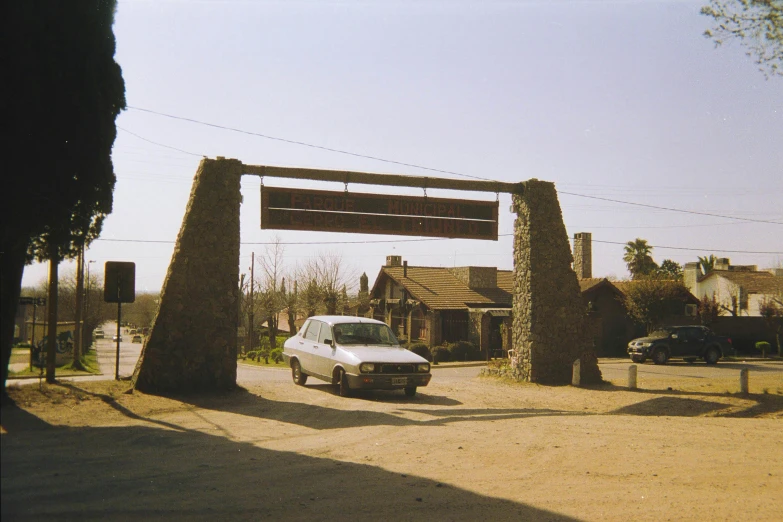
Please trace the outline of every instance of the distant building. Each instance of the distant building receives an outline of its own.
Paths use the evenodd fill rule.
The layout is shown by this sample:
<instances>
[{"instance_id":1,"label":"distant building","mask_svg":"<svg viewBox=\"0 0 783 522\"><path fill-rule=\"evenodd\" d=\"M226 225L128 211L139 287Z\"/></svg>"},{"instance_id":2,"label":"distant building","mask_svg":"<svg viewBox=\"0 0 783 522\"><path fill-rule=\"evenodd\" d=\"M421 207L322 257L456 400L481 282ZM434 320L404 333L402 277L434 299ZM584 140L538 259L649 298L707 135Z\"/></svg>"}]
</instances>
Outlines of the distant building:
<instances>
[{"instance_id":1,"label":"distant building","mask_svg":"<svg viewBox=\"0 0 783 522\"><path fill-rule=\"evenodd\" d=\"M759 306L766 300L773 300L783 307L783 269L758 270L757 265L731 265L729 258L719 258L715 263L713 268L709 273L702 275L698 263L686 263L684 270L684 282L691 292L700 299L705 296L710 299L714 296L719 305L727 312L734 316L761 316Z\"/></svg>"},{"instance_id":2,"label":"distant building","mask_svg":"<svg viewBox=\"0 0 783 522\"><path fill-rule=\"evenodd\" d=\"M499 270L495 267L458 267L454 268L409 266L398 256L387 256L386 265L382 267L370 292L371 313L374 318L384 321L402 338L411 343L422 342L434 346L447 342L466 340L473 342L483 353L495 353L509 350L511 342L512 272Z\"/></svg>"}]
</instances>

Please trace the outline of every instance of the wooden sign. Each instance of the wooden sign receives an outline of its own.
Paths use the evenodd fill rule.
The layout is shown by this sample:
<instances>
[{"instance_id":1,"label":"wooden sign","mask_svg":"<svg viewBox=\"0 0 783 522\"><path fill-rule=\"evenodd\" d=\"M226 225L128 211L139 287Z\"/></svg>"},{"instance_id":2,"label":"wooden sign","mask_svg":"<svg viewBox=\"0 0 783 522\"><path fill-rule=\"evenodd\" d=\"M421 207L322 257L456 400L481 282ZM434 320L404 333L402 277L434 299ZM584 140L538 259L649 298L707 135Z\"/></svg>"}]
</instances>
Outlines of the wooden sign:
<instances>
[{"instance_id":1,"label":"wooden sign","mask_svg":"<svg viewBox=\"0 0 783 522\"><path fill-rule=\"evenodd\" d=\"M304 230L355 233L498 240L498 202L493 202L396 195L387 195L266 187L261 186L261 229Z\"/></svg>"}]
</instances>

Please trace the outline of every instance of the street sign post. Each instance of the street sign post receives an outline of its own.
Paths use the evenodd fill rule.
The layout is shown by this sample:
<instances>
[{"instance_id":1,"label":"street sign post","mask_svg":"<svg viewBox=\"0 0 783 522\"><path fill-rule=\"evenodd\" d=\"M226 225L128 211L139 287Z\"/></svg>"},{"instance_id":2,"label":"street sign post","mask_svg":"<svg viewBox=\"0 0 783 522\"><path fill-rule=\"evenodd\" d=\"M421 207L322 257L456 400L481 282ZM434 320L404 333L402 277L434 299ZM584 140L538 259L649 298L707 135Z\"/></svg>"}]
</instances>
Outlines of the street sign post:
<instances>
[{"instance_id":1,"label":"street sign post","mask_svg":"<svg viewBox=\"0 0 783 522\"><path fill-rule=\"evenodd\" d=\"M105 263L104 290L104 301L111 303L115 302L118 304L116 346L115 376L115 380L119 380L120 342L121 334L121 306L122 302L131 303L135 301L135 263L131 262L117 262L109 261Z\"/></svg>"},{"instance_id":2,"label":"street sign post","mask_svg":"<svg viewBox=\"0 0 783 522\"><path fill-rule=\"evenodd\" d=\"M268 187L261 186L261 229L307 230L337 232L498 240L498 201L494 202L394 195L385 195Z\"/></svg>"}]
</instances>

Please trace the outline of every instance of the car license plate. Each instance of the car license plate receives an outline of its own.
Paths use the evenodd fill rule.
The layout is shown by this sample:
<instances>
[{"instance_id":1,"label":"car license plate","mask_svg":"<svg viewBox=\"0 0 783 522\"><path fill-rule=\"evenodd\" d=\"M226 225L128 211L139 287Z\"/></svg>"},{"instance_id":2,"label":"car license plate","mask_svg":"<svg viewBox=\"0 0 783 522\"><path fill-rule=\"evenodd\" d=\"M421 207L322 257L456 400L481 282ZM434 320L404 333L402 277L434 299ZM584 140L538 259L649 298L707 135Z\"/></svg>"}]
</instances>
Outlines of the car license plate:
<instances>
[{"instance_id":1,"label":"car license plate","mask_svg":"<svg viewBox=\"0 0 783 522\"><path fill-rule=\"evenodd\" d=\"M407 385L407 381L408 381L407 377L393 377L392 380L392 385Z\"/></svg>"}]
</instances>

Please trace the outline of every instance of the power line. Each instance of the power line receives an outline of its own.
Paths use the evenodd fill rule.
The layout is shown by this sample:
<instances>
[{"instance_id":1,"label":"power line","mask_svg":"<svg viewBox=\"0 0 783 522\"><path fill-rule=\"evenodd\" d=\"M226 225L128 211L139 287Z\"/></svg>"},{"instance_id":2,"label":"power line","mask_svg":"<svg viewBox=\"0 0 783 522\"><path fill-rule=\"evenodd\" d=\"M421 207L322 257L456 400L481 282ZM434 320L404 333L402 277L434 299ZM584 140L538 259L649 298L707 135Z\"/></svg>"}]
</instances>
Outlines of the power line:
<instances>
[{"instance_id":1,"label":"power line","mask_svg":"<svg viewBox=\"0 0 783 522\"><path fill-rule=\"evenodd\" d=\"M177 116L137 107L130 106L126 108L158 115L177 120L185 121L211 127L263 138L306 147L372 160L403 166L411 167L439 173L455 175L479 180L492 181L497 181L492 179L469 175L451 171L417 165L373 156L356 153L294 140L287 139L235 128L211 123L184 117Z\"/></svg>"},{"instance_id":2,"label":"power line","mask_svg":"<svg viewBox=\"0 0 783 522\"><path fill-rule=\"evenodd\" d=\"M723 215L719 214L696 211L659 206L625 201L602 197L579 194L562 191L558 191L559 193L573 196L599 200L636 206L660 210L715 217L752 222L783 225L783 222L740 217Z\"/></svg>"},{"instance_id":3,"label":"power line","mask_svg":"<svg viewBox=\"0 0 783 522\"><path fill-rule=\"evenodd\" d=\"M405 243L425 242L434 241L446 241L453 238L425 238L421 239L370 240L364 241L318 241L296 242L276 242L272 241L262 242L241 242L240 245L249 245L258 246L279 244L288 246L289 245L299 246L304 245L331 245L364 244ZM732 250L713 248L704 248L678 247L658 245L648 245L653 248L705 252L759 254L783 255L783 251L760 251ZM175 244L175 241L130 239L109 239L99 238L94 241L140 243ZM622 242L605 241L592 239L592 242L599 243L621 245L625 245L628 243ZM508 237L513 236L513 232L508 234L499 234L499 237Z\"/></svg>"},{"instance_id":4,"label":"power line","mask_svg":"<svg viewBox=\"0 0 783 522\"><path fill-rule=\"evenodd\" d=\"M194 153L187 151L171 146L167 145L157 142L151 140L143 137L133 132L123 128L118 125L116 127L121 130L133 136L146 142L166 148L174 150L182 153L200 157L206 157L200 154Z\"/></svg>"},{"instance_id":5,"label":"power line","mask_svg":"<svg viewBox=\"0 0 783 522\"><path fill-rule=\"evenodd\" d=\"M287 143L376 161L446 174L486 181L501 182L494 179L445 170L352 152L269 135L202 121L191 118L183 117L143 108L132 106L126 108L160 116L201 125ZM560 193L578 197L601 200L610 202L666 211L684 213L759 223L783 225L783 222L740 217L659 206L619 200L614 199L567 192L557 191ZM189 154L196 154L182 151Z\"/></svg>"}]
</instances>

